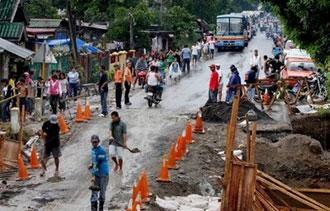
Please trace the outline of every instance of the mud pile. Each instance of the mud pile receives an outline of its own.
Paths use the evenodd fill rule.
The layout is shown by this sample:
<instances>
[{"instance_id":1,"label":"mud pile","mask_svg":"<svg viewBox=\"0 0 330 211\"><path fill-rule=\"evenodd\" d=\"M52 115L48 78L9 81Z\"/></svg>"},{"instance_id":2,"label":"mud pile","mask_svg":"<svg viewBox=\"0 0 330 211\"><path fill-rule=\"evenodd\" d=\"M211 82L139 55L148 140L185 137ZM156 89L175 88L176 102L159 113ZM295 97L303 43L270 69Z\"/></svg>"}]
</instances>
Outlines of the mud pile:
<instances>
[{"instance_id":1,"label":"mud pile","mask_svg":"<svg viewBox=\"0 0 330 211\"><path fill-rule=\"evenodd\" d=\"M259 168L276 177L286 182L291 181L293 186L325 187L323 183L328 184L325 186L329 186L330 178L329 179L330 159L329 152L324 151L319 141L308 136L297 134L292 134L280 139L275 143L270 143L266 141L258 142L256 149L256 153L258 165Z\"/></svg>"},{"instance_id":2,"label":"mud pile","mask_svg":"<svg viewBox=\"0 0 330 211\"><path fill-rule=\"evenodd\" d=\"M204 121L213 122L222 122L227 123L230 119L231 115L232 105L228 105L227 103L223 102L217 102L219 103L214 103L208 104L208 103L203 107L201 108L203 119ZM246 116L244 115L250 110L254 110L257 115L257 119L260 120L268 121L272 121L272 118L265 113L261 111L252 103L248 101L244 101L240 103L240 105L238 115L238 117L242 118Z\"/></svg>"}]
</instances>

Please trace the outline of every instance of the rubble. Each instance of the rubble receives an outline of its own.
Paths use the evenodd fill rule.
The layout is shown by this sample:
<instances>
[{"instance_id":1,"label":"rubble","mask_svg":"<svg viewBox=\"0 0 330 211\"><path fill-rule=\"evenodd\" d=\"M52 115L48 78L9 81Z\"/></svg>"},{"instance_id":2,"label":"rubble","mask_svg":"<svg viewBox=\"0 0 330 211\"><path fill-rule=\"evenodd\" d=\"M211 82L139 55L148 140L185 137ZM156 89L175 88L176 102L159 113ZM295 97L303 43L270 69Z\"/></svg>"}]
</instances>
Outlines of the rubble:
<instances>
[{"instance_id":1,"label":"rubble","mask_svg":"<svg viewBox=\"0 0 330 211\"><path fill-rule=\"evenodd\" d=\"M228 105L227 103L223 102L219 102L217 103L207 104L203 107L201 108L203 120L209 122L222 122L227 123L229 120L231 115L232 105ZM248 101L244 101L240 103L240 105L238 113L238 118L243 118L249 110L253 110L257 115L257 119L259 120L268 121L273 121L273 120L269 115L264 112L260 111L254 104Z\"/></svg>"}]
</instances>

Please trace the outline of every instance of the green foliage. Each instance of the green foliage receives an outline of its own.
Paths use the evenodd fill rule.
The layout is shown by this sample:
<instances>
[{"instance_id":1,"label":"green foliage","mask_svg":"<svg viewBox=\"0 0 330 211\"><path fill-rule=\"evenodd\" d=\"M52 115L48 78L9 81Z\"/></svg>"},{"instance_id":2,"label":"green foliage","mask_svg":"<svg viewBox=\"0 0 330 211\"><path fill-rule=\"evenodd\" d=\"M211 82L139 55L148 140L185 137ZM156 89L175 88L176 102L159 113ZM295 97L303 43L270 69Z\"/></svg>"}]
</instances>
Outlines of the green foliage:
<instances>
[{"instance_id":1,"label":"green foliage","mask_svg":"<svg viewBox=\"0 0 330 211\"><path fill-rule=\"evenodd\" d=\"M34 18L58 18L57 12L57 8L52 5L52 1L50 0L31 0L24 4L25 8L25 9L29 17Z\"/></svg>"},{"instance_id":2,"label":"green foliage","mask_svg":"<svg viewBox=\"0 0 330 211\"><path fill-rule=\"evenodd\" d=\"M273 7L276 14L280 16L281 20L285 27L285 31L288 37L301 46L299 47L306 49L320 64L325 64L327 60L330 60L330 47L329 49L330 41L330 19L328 18L330 7L330 1L326 0L290 0L286 1L272 0L264 0L265 2L269 2Z\"/></svg>"},{"instance_id":3,"label":"green foliage","mask_svg":"<svg viewBox=\"0 0 330 211\"><path fill-rule=\"evenodd\" d=\"M119 7L114 10L114 17L111 22L109 30L107 34L110 40L117 40L126 41L127 45L129 42L129 13L131 12L134 18L134 41L139 44L139 47L150 47L148 35L142 31L148 29L153 22L155 17L154 15L148 8L144 3L140 3L134 7L128 9L124 7Z\"/></svg>"},{"instance_id":4,"label":"green foliage","mask_svg":"<svg viewBox=\"0 0 330 211\"><path fill-rule=\"evenodd\" d=\"M181 47L185 44L187 44L194 40L195 36L196 36L194 30L196 27L196 18L192 15L185 9L179 6L175 6L166 11L164 15L164 28L167 30L172 31L175 35L176 47Z\"/></svg>"}]
</instances>

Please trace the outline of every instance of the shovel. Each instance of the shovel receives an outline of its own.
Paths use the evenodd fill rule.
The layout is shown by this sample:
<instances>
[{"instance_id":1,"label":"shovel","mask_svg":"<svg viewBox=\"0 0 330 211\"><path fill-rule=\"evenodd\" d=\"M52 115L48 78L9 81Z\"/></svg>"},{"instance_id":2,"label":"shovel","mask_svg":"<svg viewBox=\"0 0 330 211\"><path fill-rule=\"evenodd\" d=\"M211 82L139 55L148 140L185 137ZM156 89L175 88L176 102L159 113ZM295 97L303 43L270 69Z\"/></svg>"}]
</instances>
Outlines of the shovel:
<instances>
[{"instance_id":1,"label":"shovel","mask_svg":"<svg viewBox=\"0 0 330 211\"><path fill-rule=\"evenodd\" d=\"M134 153L139 153L142 151L140 149L136 148L134 148L132 149L119 143L113 139L110 139L109 143L110 145L113 141L114 142L119 146L123 148L128 150L129 152Z\"/></svg>"}]
</instances>

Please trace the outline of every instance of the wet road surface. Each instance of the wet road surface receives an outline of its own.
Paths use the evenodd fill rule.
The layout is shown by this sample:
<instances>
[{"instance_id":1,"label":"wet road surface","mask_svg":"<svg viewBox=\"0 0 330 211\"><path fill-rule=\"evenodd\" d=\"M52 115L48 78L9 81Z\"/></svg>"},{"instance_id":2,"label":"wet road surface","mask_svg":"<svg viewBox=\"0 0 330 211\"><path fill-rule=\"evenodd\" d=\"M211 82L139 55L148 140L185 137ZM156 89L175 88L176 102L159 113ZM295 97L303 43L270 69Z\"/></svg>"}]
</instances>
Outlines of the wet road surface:
<instances>
[{"instance_id":1,"label":"wet road surface","mask_svg":"<svg viewBox=\"0 0 330 211\"><path fill-rule=\"evenodd\" d=\"M242 80L244 79L244 73L249 69L249 60L253 50L258 49L261 56L266 54L271 55L272 44L271 40L267 40L264 35L259 35L249 42L249 46L242 52L222 52L217 54L214 60L201 63L190 75L182 79L179 83L175 84L168 82L168 86L164 89L163 100L157 108L148 108L144 97L145 93L141 90L135 91L134 95L131 99L133 105L128 108L124 108L119 111L123 121L127 123L129 134L128 146L133 147L137 147L142 150L142 153L136 154L124 153L124 173L122 177L111 172L110 180L107 193L107 206L115 207L110 210L124 210L129 198L130 190L135 179L142 168L147 168L144 163L154 161L157 165L160 158L153 145L157 141L160 136L167 136L161 132L164 128L176 126L180 127L184 125L185 116L180 114L194 113L206 102L208 95L208 84L210 72L207 66L212 63L221 64L222 74L226 84L229 77L229 68L231 64L236 65L239 69ZM29 181L24 183L26 186L22 192L8 201L9 206L2 207L0 204L0 210L55 210L90 210L90 190L88 190L90 183L90 174L87 168L89 163L91 146L89 140L92 134L98 134L102 140L108 139L110 118L104 118L94 117L94 119L80 126L79 132L73 132L71 142L63 148L60 166L60 170L61 176L66 177L63 181L56 183L47 182L47 178L53 175L54 166L51 162L46 178L39 178L36 170L34 174L36 176ZM280 119L287 114L278 114ZM109 204L110 201L116 204Z\"/></svg>"}]
</instances>

